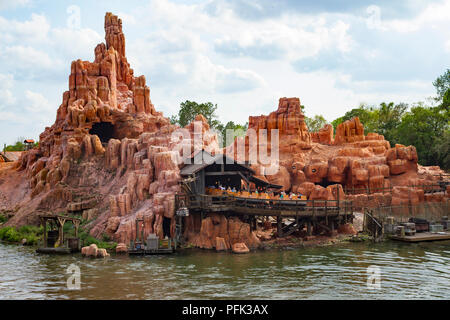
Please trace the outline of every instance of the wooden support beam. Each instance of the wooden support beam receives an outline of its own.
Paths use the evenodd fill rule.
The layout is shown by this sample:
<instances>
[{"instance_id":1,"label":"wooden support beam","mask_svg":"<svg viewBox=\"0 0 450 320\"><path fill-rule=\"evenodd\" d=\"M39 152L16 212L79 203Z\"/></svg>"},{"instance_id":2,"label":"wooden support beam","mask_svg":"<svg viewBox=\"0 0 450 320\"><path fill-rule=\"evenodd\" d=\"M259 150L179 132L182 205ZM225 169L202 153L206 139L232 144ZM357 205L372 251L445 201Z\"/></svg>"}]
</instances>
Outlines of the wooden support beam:
<instances>
[{"instance_id":1,"label":"wooden support beam","mask_svg":"<svg viewBox=\"0 0 450 320\"><path fill-rule=\"evenodd\" d=\"M232 175L239 175L243 176L241 172L239 171L222 171L220 172L205 172L205 176L215 176Z\"/></svg>"},{"instance_id":2,"label":"wooden support beam","mask_svg":"<svg viewBox=\"0 0 450 320\"><path fill-rule=\"evenodd\" d=\"M47 247L48 247L47 238L47 221L45 218L40 220L42 221L44 228L44 246Z\"/></svg>"},{"instance_id":3,"label":"wooden support beam","mask_svg":"<svg viewBox=\"0 0 450 320\"><path fill-rule=\"evenodd\" d=\"M277 216L277 231L278 237L282 237L282 218L281 216Z\"/></svg>"},{"instance_id":4,"label":"wooden support beam","mask_svg":"<svg viewBox=\"0 0 450 320\"><path fill-rule=\"evenodd\" d=\"M312 225L310 220L308 220L306 224L307 224L307 235L310 236L312 235Z\"/></svg>"},{"instance_id":5,"label":"wooden support beam","mask_svg":"<svg viewBox=\"0 0 450 320\"><path fill-rule=\"evenodd\" d=\"M318 225L329 232L331 231L331 228L328 226L319 222L317 222L317 226Z\"/></svg>"}]
</instances>

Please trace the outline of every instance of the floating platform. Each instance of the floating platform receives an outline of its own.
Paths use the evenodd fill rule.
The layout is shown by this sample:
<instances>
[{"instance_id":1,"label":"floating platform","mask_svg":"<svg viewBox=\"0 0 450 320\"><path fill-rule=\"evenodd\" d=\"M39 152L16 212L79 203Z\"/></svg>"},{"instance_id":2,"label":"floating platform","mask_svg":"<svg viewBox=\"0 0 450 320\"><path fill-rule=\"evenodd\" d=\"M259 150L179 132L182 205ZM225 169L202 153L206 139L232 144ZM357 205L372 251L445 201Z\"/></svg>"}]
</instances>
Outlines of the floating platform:
<instances>
[{"instance_id":1,"label":"floating platform","mask_svg":"<svg viewBox=\"0 0 450 320\"><path fill-rule=\"evenodd\" d=\"M131 255L156 255L171 254L175 252L176 251L172 248L161 248L152 250L138 249L133 249L128 251L128 254Z\"/></svg>"},{"instance_id":2,"label":"floating platform","mask_svg":"<svg viewBox=\"0 0 450 320\"><path fill-rule=\"evenodd\" d=\"M69 248L55 248L47 247L37 248L36 251L37 253L48 254L71 254L73 251Z\"/></svg>"},{"instance_id":3,"label":"floating platform","mask_svg":"<svg viewBox=\"0 0 450 320\"><path fill-rule=\"evenodd\" d=\"M417 233L413 236L404 236L392 235L391 234L390 239L395 240L406 242L416 242L433 241L437 241L450 240L450 232L446 232L433 233L429 232Z\"/></svg>"}]
</instances>

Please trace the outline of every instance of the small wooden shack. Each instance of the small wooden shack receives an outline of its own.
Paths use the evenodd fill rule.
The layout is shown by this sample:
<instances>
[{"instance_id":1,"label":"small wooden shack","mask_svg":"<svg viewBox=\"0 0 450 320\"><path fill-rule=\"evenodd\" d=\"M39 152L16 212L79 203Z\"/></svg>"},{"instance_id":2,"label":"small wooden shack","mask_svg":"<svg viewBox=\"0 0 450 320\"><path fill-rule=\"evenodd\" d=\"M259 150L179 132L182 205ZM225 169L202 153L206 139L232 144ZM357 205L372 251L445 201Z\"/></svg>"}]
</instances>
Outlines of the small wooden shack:
<instances>
[{"instance_id":1,"label":"small wooden shack","mask_svg":"<svg viewBox=\"0 0 450 320\"><path fill-rule=\"evenodd\" d=\"M228 157L224 154L211 155L209 152L203 150L196 153L184 167L180 170L180 174L183 178L182 183L187 192L193 194L205 194L205 189L210 186L215 187L219 186L234 188L237 190L245 189L249 192L251 184L255 184L256 188L261 188L265 189L269 188L280 189L281 186L272 184L255 176L255 172L248 165L239 163L235 160Z\"/></svg>"},{"instance_id":2,"label":"small wooden shack","mask_svg":"<svg viewBox=\"0 0 450 320\"><path fill-rule=\"evenodd\" d=\"M80 219L66 216L56 215L41 215L39 216L41 223L44 228L44 240L43 238L44 245L36 250L36 252L41 253L57 253L62 254L67 253L76 252L80 250L80 240L78 237L78 231L81 220ZM71 238L65 238L64 233L64 226L66 222L71 222L75 229L75 237ZM49 226L49 229L46 228Z\"/></svg>"},{"instance_id":3,"label":"small wooden shack","mask_svg":"<svg viewBox=\"0 0 450 320\"><path fill-rule=\"evenodd\" d=\"M32 139L25 139L23 143L24 143L25 147L25 149L26 151L32 149L34 147L35 141Z\"/></svg>"}]
</instances>

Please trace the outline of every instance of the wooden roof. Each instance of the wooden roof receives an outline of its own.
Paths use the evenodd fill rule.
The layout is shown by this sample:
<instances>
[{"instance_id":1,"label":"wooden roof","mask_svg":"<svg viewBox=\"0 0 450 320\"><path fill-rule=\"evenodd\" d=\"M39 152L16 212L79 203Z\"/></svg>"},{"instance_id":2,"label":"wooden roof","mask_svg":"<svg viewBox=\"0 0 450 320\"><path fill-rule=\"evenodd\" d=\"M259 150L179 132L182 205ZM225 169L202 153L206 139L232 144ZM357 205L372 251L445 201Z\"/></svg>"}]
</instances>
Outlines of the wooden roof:
<instances>
[{"instance_id":1,"label":"wooden roof","mask_svg":"<svg viewBox=\"0 0 450 320\"><path fill-rule=\"evenodd\" d=\"M44 215L39 215L39 218L47 220L58 220L58 218L60 218L64 219L68 221L73 221L73 222L77 221L80 222L81 220L81 219L73 217L64 216L60 215L48 215L42 214Z\"/></svg>"},{"instance_id":2,"label":"wooden roof","mask_svg":"<svg viewBox=\"0 0 450 320\"><path fill-rule=\"evenodd\" d=\"M194 174L211 165L215 163L222 163L226 165L233 164L241 167L243 171L247 171L253 174L255 173L251 168L246 165L237 163L236 160L232 159L228 157L224 154L217 154L213 156L208 152L204 150L198 152L190 158L195 162L196 158L202 156L202 163L194 163L185 165L180 171L180 176L188 176ZM212 160L207 162L204 161L205 157Z\"/></svg>"}]
</instances>

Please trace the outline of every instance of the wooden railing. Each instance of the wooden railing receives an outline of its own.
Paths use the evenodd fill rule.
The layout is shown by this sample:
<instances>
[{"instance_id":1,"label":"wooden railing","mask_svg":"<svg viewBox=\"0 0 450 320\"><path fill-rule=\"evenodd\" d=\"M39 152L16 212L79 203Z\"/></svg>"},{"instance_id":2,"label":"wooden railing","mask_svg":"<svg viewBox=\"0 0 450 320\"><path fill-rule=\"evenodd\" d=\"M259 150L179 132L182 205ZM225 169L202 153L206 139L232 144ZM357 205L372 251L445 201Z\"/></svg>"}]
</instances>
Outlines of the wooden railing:
<instances>
[{"instance_id":1,"label":"wooden railing","mask_svg":"<svg viewBox=\"0 0 450 320\"><path fill-rule=\"evenodd\" d=\"M342 209L346 212L352 212L352 201L344 200L291 200L269 199L263 199L240 197L225 195L183 194L178 194L175 199L176 201L176 208L185 207L192 209L202 209L207 210L213 206L225 206L231 209L234 208L249 208L292 211L316 211L334 211Z\"/></svg>"}]
</instances>

